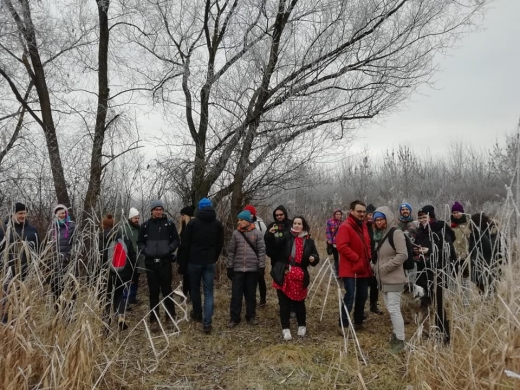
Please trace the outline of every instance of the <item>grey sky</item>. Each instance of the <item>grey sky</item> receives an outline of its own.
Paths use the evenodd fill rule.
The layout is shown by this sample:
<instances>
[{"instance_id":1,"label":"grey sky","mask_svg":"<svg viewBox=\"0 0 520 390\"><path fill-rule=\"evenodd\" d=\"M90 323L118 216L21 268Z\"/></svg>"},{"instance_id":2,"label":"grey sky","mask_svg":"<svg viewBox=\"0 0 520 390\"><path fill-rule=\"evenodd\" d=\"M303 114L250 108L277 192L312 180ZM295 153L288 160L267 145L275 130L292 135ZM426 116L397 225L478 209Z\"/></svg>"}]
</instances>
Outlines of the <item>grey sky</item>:
<instances>
[{"instance_id":1,"label":"grey sky","mask_svg":"<svg viewBox=\"0 0 520 390\"><path fill-rule=\"evenodd\" d=\"M440 58L441 71L434 76L435 89L423 88L409 100L400 110L379 121L379 125L372 124L359 131L351 151L358 151L367 146L373 153L396 147L400 144L409 146L416 151L421 147L428 147L433 155L445 153L450 143L458 141L469 141L477 148L483 148L497 140L503 144L506 134L515 131L520 115L520 0L496 0L490 5L480 30L465 37L457 43L457 47L448 53L448 57Z\"/></svg>"}]
</instances>

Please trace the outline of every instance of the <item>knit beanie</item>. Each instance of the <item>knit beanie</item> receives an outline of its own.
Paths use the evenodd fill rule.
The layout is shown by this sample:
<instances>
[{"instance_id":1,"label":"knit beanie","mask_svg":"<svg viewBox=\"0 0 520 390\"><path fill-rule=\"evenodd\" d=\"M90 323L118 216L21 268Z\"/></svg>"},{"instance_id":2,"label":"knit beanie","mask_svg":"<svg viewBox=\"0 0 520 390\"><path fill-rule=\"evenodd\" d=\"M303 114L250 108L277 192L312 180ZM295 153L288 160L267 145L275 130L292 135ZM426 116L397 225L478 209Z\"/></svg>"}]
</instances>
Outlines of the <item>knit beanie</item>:
<instances>
[{"instance_id":1,"label":"knit beanie","mask_svg":"<svg viewBox=\"0 0 520 390\"><path fill-rule=\"evenodd\" d=\"M430 205L425 205L427 206L423 206L418 212L418 216L426 214L428 214L430 218L435 219L435 213L434 206Z\"/></svg>"},{"instance_id":2,"label":"knit beanie","mask_svg":"<svg viewBox=\"0 0 520 390\"><path fill-rule=\"evenodd\" d=\"M113 227L114 225L114 218L112 214L107 214L103 217L102 222L102 228L104 229L108 229Z\"/></svg>"},{"instance_id":3,"label":"knit beanie","mask_svg":"<svg viewBox=\"0 0 520 390\"><path fill-rule=\"evenodd\" d=\"M412 208L410 204L406 202L403 202L399 207L399 212L400 214L402 210L405 206L410 212L411 215L412 211Z\"/></svg>"},{"instance_id":4,"label":"knit beanie","mask_svg":"<svg viewBox=\"0 0 520 390\"><path fill-rule=\"evenodd\" d=\"M381 218L386 219L386 215L383 213L379 211L377 211L373 213L373 220L375 221L377 218Z\"/></svg>"},{"instance_id":5,"label":"knit beanie","mask_svg":"<svg viewBox=\"0 0 520 390\"><path fill-rule=\"evenodd\" d=\"M150 210L154 210L154 209L159 207L164 209L164 205L162 201L160 200L153 200L150 205Z\"/></svg>"},{"instance_id":6,"label":"knit beanie","mask_svg":"<svg viewBox=\"0 0 520 390\"><path fill-rule=\"evenodd\" d=\"M464 209L462 204L456 201L451 208L452 213L453 212L457 212L464 213Z\"/></svg>"},{"instance_id":7,"label":"knit beanie","mask_svg":"<svg viewBox=\"0 0 520 390\"><path fill-rule=\"evenodd\" d=\"M248 210L242 210L237 216L238 219L240 219L244 220L248 222L252 222L252 215L250 211Z\"/></svg>"},{"instance_id":8,"label":"knit beanie","mask_svg":"<svg viewBox=\"0 0 520 390\"><path fill-rule=\"evenodd\" d=\"M68 215L68 210L66 206L62 204L58 204L58 205L54 207L53 212L54 216L59 210L65 210Z\"/></svg>"},{"instance_id":9,"label":"knit beanie","mask_svg":"<svg viewBox=\"0 0 520 390\"><path fill-rule=\"evenodd\" d=\"M182 215L186 215L190 217L193 217L194 213L194 206L186 206L180 210L180 214Z\"/></svg>"},{"instance_id":10,"label":"knit beanie","mask_svg":"<svg viewBox=\"0 0 520 390\"><path fill-rule=\"evenodd\" d=\"M17 202L16 204L15 202L14 213L16 213L22 211L27 211L25 204Z\"/></svg>"},{"instance_id":11,"label":"knit beanie","mask_svg":"<svg viewBox=\"0 0 520 390\"><path fill-rule=\"evenodd\" d=\"M128 219L132 219L132 218L140 215L139 211L135 208L131 207L133 208L130 208L128 216Z\"/></svg>"},{"instance_id":12,"label":"knit beanie","mask_svg":"<svg viewBox=\"0 0 520 390\"><path fill-rule=\"evenodd\" d=\"M256 216L257 212L256 214L256 208L252 205L249 204L245 206L244 209L245 210L249 211L252 215L252 216Z\"/></svg>"},{"instance_id":13,"label":"knit beanie","mask_svg":"<svg viewBox=\"0 0 520 390\"><path fill-rule=\"evenodd\" d=\"M203 209L207 207L211 207L212 205L212 203L210 199L206 198L202 198L199 202L198 204L198 208L199 210Z\"/></svg>"},{"instance_id":14,"label":"knit beanie","mask_svg":"<svg viewBox=\"0 0 520 390\"><path fill-rule=\"evenodd\" d=\"M373 204L369 204L366 208L366 212L367 214L374 213L376 209L376 208Z\"/></svg>"}]
</instances>

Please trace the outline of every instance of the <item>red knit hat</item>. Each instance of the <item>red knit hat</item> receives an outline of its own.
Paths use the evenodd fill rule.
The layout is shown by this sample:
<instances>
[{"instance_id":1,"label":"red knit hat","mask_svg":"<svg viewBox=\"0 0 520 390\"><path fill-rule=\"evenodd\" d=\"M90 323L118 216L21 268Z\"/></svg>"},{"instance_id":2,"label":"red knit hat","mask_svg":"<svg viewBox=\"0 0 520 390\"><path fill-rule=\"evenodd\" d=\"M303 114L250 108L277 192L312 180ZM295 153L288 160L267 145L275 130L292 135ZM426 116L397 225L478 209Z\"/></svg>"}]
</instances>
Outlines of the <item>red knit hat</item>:
<instances>
[{"instance_id":1,"label":"red knit hat","mask_svg":"<svg viewBox=\"0 0 520 390\"><path fill-rule=\"evenodd\" d=\"M256 216L256 208L252 205L249 204L245 206L243 210L247 210L248 211L254 216Z\"/></svg>"}]
</instances>

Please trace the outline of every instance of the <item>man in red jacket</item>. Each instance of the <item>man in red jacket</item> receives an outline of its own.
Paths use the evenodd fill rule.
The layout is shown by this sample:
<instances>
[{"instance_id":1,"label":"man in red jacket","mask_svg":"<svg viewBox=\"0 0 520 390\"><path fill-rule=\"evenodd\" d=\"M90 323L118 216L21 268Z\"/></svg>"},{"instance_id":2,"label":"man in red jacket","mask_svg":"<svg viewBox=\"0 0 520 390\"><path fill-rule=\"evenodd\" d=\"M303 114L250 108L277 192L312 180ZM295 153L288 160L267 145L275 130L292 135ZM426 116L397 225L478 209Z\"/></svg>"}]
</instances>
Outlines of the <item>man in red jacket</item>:
<instances>
[{"instance_id":1,"label":"man in red jacket","mask_svg":"<svg viewBox=\"0 0 520 390\"><path fill-rule=\"evenodd\" d=\"M357 200L350 204L350 212L348 217L345 222L341 225L336 236L336 244L338 252L340 256L339 265L339 277L343 279L344 287L346 291L343 301L345 305L342 306L340 324L344 327L348 326L348 321L344 306L345 306L350 313L355 302L353 323L356 330L362 330L364 317L364 307L367 299L369 278L373 275L370 264L371 254L370 239L368 229L365 221L366 207L364 202Z\"/></svg>"}]
</instances>

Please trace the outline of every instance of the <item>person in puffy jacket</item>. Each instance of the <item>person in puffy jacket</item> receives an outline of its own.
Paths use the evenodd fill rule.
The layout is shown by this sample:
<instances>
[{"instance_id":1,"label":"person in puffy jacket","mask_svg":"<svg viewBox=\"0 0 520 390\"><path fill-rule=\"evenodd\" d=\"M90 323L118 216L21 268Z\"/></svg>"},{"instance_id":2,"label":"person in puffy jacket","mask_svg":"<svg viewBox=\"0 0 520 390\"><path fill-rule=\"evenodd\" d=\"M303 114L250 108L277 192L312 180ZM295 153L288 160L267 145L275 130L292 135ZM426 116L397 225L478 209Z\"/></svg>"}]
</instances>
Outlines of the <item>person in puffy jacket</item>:
<instances>
[{"instance_id":1,"label":"person in puffy jacket","mask_svg":"<svg viewBox=\"0 0 520 390\"><path fill-rule=\"evenodd\" d=\"M165 319L166 326L171 328L172 324L171 319L175 319L175 305L172 295L172 262L174 259L174 254L180 242L178 233L175 224L167 218L164 212L164 206L161 200L155 200L151 202L150 209L152 215L150 219L141 225L137 242L137 244L140 254L144 255L149 290L150 314L150 323L153 330L159 330L158 321L160 317L159 305L160 303L159 294L162 293L165 307L168 313Z\"/></svg>"},{"instance_id":2,"label":"person in puffy jacket","mask_svg":"<svg viewBox=\"0 0 520 390\"><path fill-rule=\"evenodd\" d=\"M379 289L382 293L384 302L388 310L392 324L393 330L393 334L390 344L390 353L398 353L404 349L405 332L404 321L401 311L400 303L401 301L401 294L407 281L403 266L408 257L407 247L404 234L401 230L395 228L395 219L393 214L388 207L384 206L375 210L373 217L375 226L374 235L374 246L377 252L377 262L374 268ZM392 234L394 249L389 240L388 234Z\"/></svg>"},{"instance_id":3,"label":"person in puffy jacket","mask_svg":"<svg viewBox=\"0 0 520 390\"><path fill-rule=\"evenodd\" d=\"M349 215L345 222L341 225L336 236L336 244L340 256L339 267L339 276L343 279L344 287L346 291L344 296L339 325L341 334L345 326L349 326L348 318L345 309L350 313L354 306L354 328L357 330L363 330L364 312L364 308L368 295L368 283L373 274L370 263L371 259L371 246L369 232L365 221L366 207L364 202L358 200L351 202Z\"/></svg>"},{"instance_id":4,"label":"person in puffy jacket","mask_svg":"<svg viewBox=\"0 0 520 390\"><path fill-rule=\"evenodd\" d=\"M50 233L50 238L53 245L55 255L52 266L51 285L52 292L57 304L59 299L63 292L65 281L65 276L69 269L69 265L71 262L71 253L73 245L75 229L75 224L70 217L66 206L59 204L53 209L54 217ZM71 270L73 274L76 274L75 270ZM72 298L75 299L75 293Z\"/></svg>"},{"instance_id":5,"label":"person in puffy jacket","mask_svg":"<svg viewBox=\"0 0 520 390\"><path fill-rule=\"evenodd\" d=\"M295 310L298 327L297 335L303 338L306 334L306 311L305 302L308 292L308 286L310 282L310 278L308 270L308 266L316 266L319 262L319 256L314 242L310 237L308 224L303 216L298 216L293 219L291 230L274 236L274 245L276 249L277 256L272 258L273 268L277 262L285 265L285 274L282 286L273 281L273 286L277 291L280 309L280 319L282 327L282 335L285 340L292 340L290 329L290 314L291 310ZM279 230L273 225L269 231L273 234Z\"/></svg>"},{"instance_id":6,"label":"person in puffy jacket","mask_svg":"<svg viewBox=\"0 0 520 390\"><path fill-rule=\"evenodd\" d=\"M257 325L256 314L256 288L258 277L264 274L265 268L265 245L263 235L255 226L252 219L253 217L249 210L244 210L237 215L238 223L237 228L233 233L229 244L227 262L227 276L232 282L232 295L230 305L230 319L228 327L233 328L241 322L242 296L245 296L246 308L246 312L245 317L248 324L253 325Z\"/></svg>"}]
</instances>

